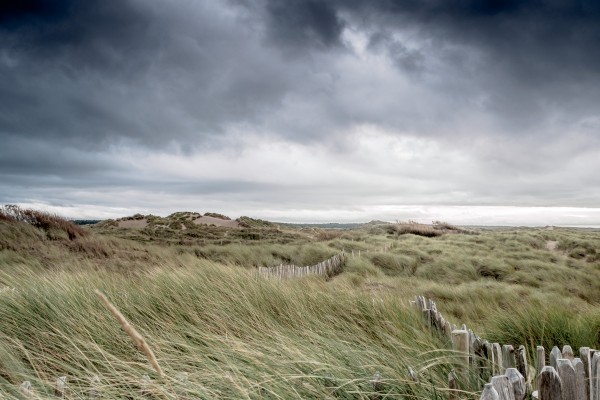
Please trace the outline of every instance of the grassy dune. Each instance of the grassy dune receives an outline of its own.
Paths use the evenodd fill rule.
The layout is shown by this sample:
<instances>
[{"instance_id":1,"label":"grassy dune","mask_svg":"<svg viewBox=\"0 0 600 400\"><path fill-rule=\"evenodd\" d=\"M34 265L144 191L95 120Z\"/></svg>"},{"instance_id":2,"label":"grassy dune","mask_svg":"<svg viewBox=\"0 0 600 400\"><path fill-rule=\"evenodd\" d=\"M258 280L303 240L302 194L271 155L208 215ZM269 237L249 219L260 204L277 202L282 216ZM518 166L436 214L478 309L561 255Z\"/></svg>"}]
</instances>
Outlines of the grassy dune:
<instances>
[{"instance_id":1,"label":"grassy dune","mask_svg":"<svg viewBox=\"0 0 600 400\"><path fill-rule=\"evenodd\" d=\"M375 224L344 231L274 227L268 224L246 229L252 239L240 239L240 233L228 234L229 242L221 245L214 238L214 227L198 227L195 243L182 242L178 232L173 240L153 240L152 232L136 231L135 236L118 229L86 228L85 234L74 236L56 234L59 227L40 227L28 223L0 219L0 390L12 396L22 380L30 380L41 398L51 395L53 382L59 375L71 376L72 399L87 394L90 376L98 375L105 398L139 398L142 394L142 376L147 373L152 381L144 390L156 398L249 398L253 399L328 398L357 399L394 398L445 399L447 376L456 361L445 338L432 336L408 304L414 294L423 294L436 300L441 311L456 323L466 322L486 338L506 343L536 345L600 346L600 232L568 229L501 229L437 234L420 236L394 226ZM320 261L342 250L351 255L342 274L327 282L317 276L282 282L258 279L255 267L286 263L305 265ZM95 294L96 287L104 292L146 339L166 376L160 378ZM472 375L465 386L475 392L481 383ZM202 243L202 228L212 239ZM418 383L409 377L409 368L416 372ZM187 385L180 384L182 373L187 373ZM546 248L549 241L557 242L553 250ZM285 242L275 234L279 230Z\"/></svg>"}]
</instances>

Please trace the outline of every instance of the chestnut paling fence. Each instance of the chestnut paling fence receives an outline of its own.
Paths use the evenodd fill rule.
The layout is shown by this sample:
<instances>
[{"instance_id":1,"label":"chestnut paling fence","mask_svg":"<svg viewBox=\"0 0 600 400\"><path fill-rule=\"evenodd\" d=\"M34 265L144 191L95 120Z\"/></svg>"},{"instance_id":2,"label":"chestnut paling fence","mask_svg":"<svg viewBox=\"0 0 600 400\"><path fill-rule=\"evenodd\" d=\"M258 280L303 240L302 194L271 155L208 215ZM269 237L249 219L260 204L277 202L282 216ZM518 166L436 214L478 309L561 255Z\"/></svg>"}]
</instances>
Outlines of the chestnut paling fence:
<instances>
[{"instance_id":1,"label":"chestnut paling fence","mask_svg":"<svg viewBox=\"0 0 600 400\"><path fill-rule=\"evenodd\" d=\"M498 343L491 343L478 336L463 324L460 328L452 324L438 311L435 301L417 295L413 304L424 317L431 330L448 337L459 358L462 371L452 371L449 375L449 400L459 400L463 392L457 375L473 369L485 380L489 380L482 389L480 400L519 400L528 399L551 400L600 400L600 351L586 347L580 347L577 358L571 346L566 345L561 349L554 345L547 358L545 347L537 346L535 354L535 367L528 363L526 347L522 345L515 349L513 345L502 345Z\"/></svg>"},{"instance_id":2,"label":"chestnut paling fence","mask_svg":"<svg viewBox=\"0 0 600 400\"><path fill-rule=\"evenodd\" d=\"M287 265L283 264L272 267L258 267L258 275L267 278L278 279L282 280L296 278L311 275L319 275L329 277L339 274L342 270L346 259L346 254L343 252L312 266L307 266Z\"/></svg>"}]
</instances>

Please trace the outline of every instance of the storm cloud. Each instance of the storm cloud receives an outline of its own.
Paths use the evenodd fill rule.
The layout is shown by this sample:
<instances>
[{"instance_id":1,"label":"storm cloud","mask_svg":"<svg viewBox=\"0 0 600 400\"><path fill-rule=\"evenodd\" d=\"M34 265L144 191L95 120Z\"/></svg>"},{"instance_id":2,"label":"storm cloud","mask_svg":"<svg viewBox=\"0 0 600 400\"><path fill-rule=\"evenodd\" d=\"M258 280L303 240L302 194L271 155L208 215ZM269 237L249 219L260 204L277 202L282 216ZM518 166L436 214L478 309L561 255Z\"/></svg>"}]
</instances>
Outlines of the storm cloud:
<instances>
[{"instance_id":1,"label":"storm cloud","mask_svg":"<svg viewBox=\"0 0 600 400\"><path fill-rule=\"evenodd\" d=\"M76 217L87 208L105 216L141 211L164 213L177 210L217 207L214 211L316 221L324 215L358 219L390 216L393 207L576 207L587 210L597 206L600 195L600 47L600 7L594 1L537 1L249 0L172 2L165 0L76 1L28 0L2 2L0 13L0 203L45 204Z\"/></svg>"}]
</instances>

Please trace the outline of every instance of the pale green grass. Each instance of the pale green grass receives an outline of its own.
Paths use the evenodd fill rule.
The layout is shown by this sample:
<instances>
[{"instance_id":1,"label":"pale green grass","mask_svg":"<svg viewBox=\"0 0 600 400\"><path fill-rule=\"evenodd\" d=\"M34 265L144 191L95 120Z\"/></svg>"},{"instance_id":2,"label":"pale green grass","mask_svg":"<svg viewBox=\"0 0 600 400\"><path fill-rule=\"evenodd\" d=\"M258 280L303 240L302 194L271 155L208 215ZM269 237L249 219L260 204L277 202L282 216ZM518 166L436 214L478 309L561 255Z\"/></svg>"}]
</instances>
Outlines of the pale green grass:
<instances>
[{"instance_id":1,"label":"pale green grass","mask_svg":"<svg viewBox=\"0 0 600 400\"><path fill-rule=\"evenodd\" d=\"M146 373L154 379L156 398L176 398L177 390L184 390L193 398L270 398L291 399L324 398L369 399L378 397L428 399L445 398L446 376L454 364L445 339L430 335L412 309L396 297L356 292L342 282L328 284L318 279L303 279L292 282L265 281L242 269L215 265L207 262L196 262L185 267L152 269L134 276L124 277L108 272L75 272L62 271L37 275L1 276L2 282L16 290L0 294L0 387L7 393L23 380L31 380L39 393L50 393L50 386L57 376L65 374L73 377L73 391L80 394L85 393L88 376L99 375L108 398L140 397L140 377ZM148 341L168 377L160 380L92 291L97 287L104 292ZM182 372L189 373L189 382L185 389L177 388L176 375ZM417 385L408 379L408 367L417 371L421 382ZM383 382L376 389L370 381L378 370Z\"/></svg>"}]
</instances>

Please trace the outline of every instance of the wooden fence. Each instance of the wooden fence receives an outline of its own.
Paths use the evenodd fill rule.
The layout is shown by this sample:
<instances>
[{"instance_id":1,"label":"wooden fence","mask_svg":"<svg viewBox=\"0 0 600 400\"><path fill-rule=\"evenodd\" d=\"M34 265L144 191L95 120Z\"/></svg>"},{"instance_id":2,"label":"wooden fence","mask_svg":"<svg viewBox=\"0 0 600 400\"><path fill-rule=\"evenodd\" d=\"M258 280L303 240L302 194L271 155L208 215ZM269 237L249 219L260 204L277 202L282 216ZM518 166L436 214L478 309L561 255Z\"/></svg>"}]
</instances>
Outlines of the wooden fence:
<instances>
[{"instance_id":1,"label":"wooden fence","mask_svg":"<svg viewBox=\"0 0 600 400\"><path fill-rule=\"evenodd\" d=\"M414 305L425 318L430 329L449 338L454 350L458 353L462 370L474 368L482 379L489 380L483 388L480 400L521 400L525 399L554 400L600 400L600 351L583 346L579 350L579 358L575 354L570 345L565 345L562 350L555 346L546 358L546 350L541 346L537 346L535 368L528 363L526 347L521 345L516 349L511 345L502 345L498 343L490 343L475 334L463 324L460 328L452 324L438 311L435 302L422 296L416 296ZM449 376L449 400L460 399L460 390L454 370Z\"/></svg>"},{"instance_id":2,"label":"wooden fence","mask_svg":"<svg viewBox=\"0 0 600 400\"><path fill-rule=\"evenodd\" d=\"M274 267L258 267L258 275L266 278L279 279L281 280L302 277L310 275L320 275L328 277L331 277L340 273L344 265L346 258L346 254L343 252L315 265L309 266L286 265L282 264Z\"/></svg>"}]
</instances>

